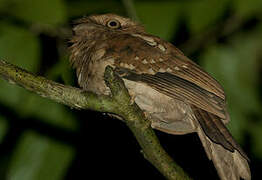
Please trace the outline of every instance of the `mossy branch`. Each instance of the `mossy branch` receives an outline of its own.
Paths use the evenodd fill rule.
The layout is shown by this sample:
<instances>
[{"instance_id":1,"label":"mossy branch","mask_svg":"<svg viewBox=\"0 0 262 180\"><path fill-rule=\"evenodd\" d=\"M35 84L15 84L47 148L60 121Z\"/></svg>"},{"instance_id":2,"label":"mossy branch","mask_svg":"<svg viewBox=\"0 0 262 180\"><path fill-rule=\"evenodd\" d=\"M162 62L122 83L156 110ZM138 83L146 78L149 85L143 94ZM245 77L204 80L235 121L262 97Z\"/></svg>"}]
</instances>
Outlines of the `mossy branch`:
<instances>
[{"instance_id":1,"label":"mossy branch","mask_svg":"<svg viewBox=\"0 0 262 180\"><path fill-rule=\"evenodd\" d=\"M81 89L57 83L49 80L43 77L37 76L5 61L0 60L0 76L9 82L23 87L26 89L36 93L43 97L47 98L74 108L81 109L87 109L115 114L122 117L125 121L124 121L133 133L142 148L145 158L149 161L169 180L190 179L186 173L174 162L161 146L155 134L150 125L150 122L146 119L144 114L134 101L132 101L122 79L116 75L111 67L107 66L105 73L105 81L108 87L110 88L112 96L99 96L91 92L86 92Z\"/></svg>"}]
</instances>

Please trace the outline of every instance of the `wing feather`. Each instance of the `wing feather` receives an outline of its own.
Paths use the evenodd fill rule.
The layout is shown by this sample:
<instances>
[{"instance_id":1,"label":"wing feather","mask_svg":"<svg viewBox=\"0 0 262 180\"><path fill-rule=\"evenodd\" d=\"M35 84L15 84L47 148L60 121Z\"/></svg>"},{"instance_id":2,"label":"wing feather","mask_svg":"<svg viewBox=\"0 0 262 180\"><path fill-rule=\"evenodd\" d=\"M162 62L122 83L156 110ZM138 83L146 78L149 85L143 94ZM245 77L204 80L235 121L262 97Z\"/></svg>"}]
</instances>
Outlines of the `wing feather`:
<instances>
[{"instance_id":1,"label":"wing feather","mask_svg":"<svg viewBox=\"0 0 262 180\"><path fill-rule=\"evenodd\" d=\"M248 160L247 156L239 145L235 141L230 133L227 129L221 119L226 118L225 104L224 100L214 94L203 89L193 83L181 78L168 73L156 73L155 75L147 74L138 74L127 69L123 68L116 68L116 72L121 76L126 79L134 81L146 83L158 91L168 96L182 101L190 104L194 114L205 134L215 143L222 145L226 149L232 152L236 149L242 156Z\"/></svg>"},{"instance_id":2,"label":"wing feather","mask_svg":"<svg viewBox=\"0 0 262 180\"><path fill-rule=\"evenodd\" d=\"M230 151L238 150L243 157L248 158L240 147L233 139L231 135L223 124L229 121L229 117L226 109L225 96L224 91L220 84L199 66L189 59L180 51L171 44L162 40L154 36L149 36L146 38L153 38L156 44L160 43L165 49L164 51L156 46L151 45L143 39L138 38L128 34L116 34L117 42L113 36L109 43L110 49L105 55L117 57L115 62L116 70L120 76L129 80L142 82L148 84L156 90L168 96L182 101L187 103L192 106L193 111L205 133L212 141L221 145Z\"/></svg>"},{"instance_id":3,"label":"wing feather","mask_svg":"<svg viewBox=\"0 0 262 180\"><path fill-rule=\"evenodd\" d=\"M117 68L116 70L119 74L125 78L130 80L144 82L148 84L158 91L162 92L168 96L188 103L212 113L215 114L223 119L226 119L225 105L224 100L212 93L205 90L190 82L186 80L169 73L156 73L155 75L145 74L136 74L136 73L124 68Z\"/></svg>"},{"instance_id":4,"label":"wing feather","mask_svg":"<svg viewBox=\"0 0 262 180\"><path fill-rule=\"evenodd\" d=\"M205 90L210 92L214 94L222 99L225 99L224 91L220 84L199 66L195 63L182 54L183 53L176 48L170 43L162 40L158 37L149 35L146 35L147 38L152 38L156 45L154 46L151 45L143 39L135 37L129 34L121 34L117 33L116 36L112 35L111 39L108 40L108 50L105 56L117 57L116 66L124 67L130 65L132 65L134 71L138 73L147 73L152 74L152 70L155 74L161 70L165 70L170 69L169 73L193 83ZM159 43L166 49L164 51L157 47ZM146 63L140 63L145 60Z\"/></svg>"}]
</instances>

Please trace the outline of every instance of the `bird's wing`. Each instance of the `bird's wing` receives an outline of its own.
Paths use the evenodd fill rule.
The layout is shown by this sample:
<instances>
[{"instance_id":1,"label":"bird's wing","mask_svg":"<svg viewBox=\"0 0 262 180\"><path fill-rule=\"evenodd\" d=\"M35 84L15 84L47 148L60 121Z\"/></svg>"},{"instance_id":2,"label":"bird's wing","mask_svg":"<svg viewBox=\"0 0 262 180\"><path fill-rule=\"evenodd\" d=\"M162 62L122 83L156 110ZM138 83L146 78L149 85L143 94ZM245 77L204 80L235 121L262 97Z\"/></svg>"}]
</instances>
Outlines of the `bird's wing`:
<instances>
[{"instance_id":1,"label":"bird's wing","mask_svg":"<svg viewBox=\"0 0 262 180\"><path fill-rule=\"evenodd\" d=\"M248 158L242 149L235 141L223 123L229 120L226 109L225 98L224 92L219 83L204 71L197 65L188 59L178 50L167 43L162 47L154 46L138 39L134 42L131 37L127 36L118 36L119 43L113 43L117 41L112 41L110 49L107 53L112 54L116 57L115 63L116 71L122 77L133 81L145 83L160 92L168 96L182 101L190 105L195 116L199 124L197 132L204 146L209 158L213 161L221 178L226 180L232 177L249 179L250 175L248 163ZM230 158L228 160L222 158ZM228 169L235 169L232 171Z\"/></svg>"},{"instance_id":2,"label":"bird's wing","mask_svg":"<svg viewBox=\"0 0 262 180\"><path fill-rule=\"evenodd\" d=\"M156 73L155 75L145 74L137 74L125 68L116 68L116 72L121 76L126 79L134 81L141 82L145 83L152 87L156 90L168 96L182 101L190 104L192 110L201 127L207 136L214 142L221 145L225 148L232 152L236 149L245 157L248 159L247 157L241 148L234 140L230 133L225 126L221 119L224 114L223 100L215 95L210 95L211 93L188 81L169 73ZM213 109L216 110L216 113L212 113L205 110L204 108L210 108L207 106L213 106ZM220 116L216 115L217 114L221 114Z\"/></svg>"},{"instance_id":3,"label":"bird's wing","mask_svg":"<svg viewBox=\"0 0 262 180\"><path fill-rule=\"evenodd\" d=\"M118 34L107 42L107 48L105 56L110 58L110 56L115 58L115 67L124 68L142 76L136 76L136 78L141 79L162 92L174 98L179 99L216 115L222 118L226 123L229 119L225 107L225 97L224 92L219 83L204 71L197 65L187 58L171 44L167 42L164 44L159 45L160 39L154 36L154 46L146 41L142 39L125 34L120 35Z\"/></svg>"},{"instance_id":4,"label":"bird's wing","mask_svg":"<svg viewBox=\"0 0 262 180\"><path fill-rule=\"evenodd\" d=\"M250 179L250 172L248 164L248 158L240 146L239 146L225 126L220 117L199 107L199 103L201 103L200 107L209 106L213 106L215 101L216 106L222 106L223 100L218 97L210 96L210 92L207 91L188 81L169 73L156 73L155 75L145 74L137 74L125 68L116 68L116 72L121 76L126 79L133 81L145 83L152 87L156 90L170 97L181 100L189 104L197 120L195 123L197 128L196 132L197 132L208 156L210 160L212 160L222 180L230 180L232 179L237 180L241 177L245 179ZM224 111L219 110L220 114ZM192 103L194 102L200 102L198 103Z\"/></svg>"},{"instance_id":5,"label":"bird's wing","mask_svg":"<svg viewBox=\"0 0 262 180\"><path fill-rule=\"evenodd\" d=\"M124 78L134 81L145 83L160 92L175 99L181 100L181 101L215 115L221 118L226 122L229 118L225 106L225 97L223 91L217 82L197 65L182 55L182 53L169 43L166 43L159 48L158 42L159 38L154 38L154 46L146 41L142 39L125 34L120 35L118 33L115 37L117 40L113 38L107 42L107 50L105 55L107 58L111 56L115 58L115 66L118 73ZM207 121L212 121L212 119L197 118L208 137L210 137L214 142L218 142L228 148L227 142L223 138L213 135L214 127ZM216 133L222 137L221 133ZM215 130L219 130L219 128L215 128Z\"/></svg>"}]
</instances>

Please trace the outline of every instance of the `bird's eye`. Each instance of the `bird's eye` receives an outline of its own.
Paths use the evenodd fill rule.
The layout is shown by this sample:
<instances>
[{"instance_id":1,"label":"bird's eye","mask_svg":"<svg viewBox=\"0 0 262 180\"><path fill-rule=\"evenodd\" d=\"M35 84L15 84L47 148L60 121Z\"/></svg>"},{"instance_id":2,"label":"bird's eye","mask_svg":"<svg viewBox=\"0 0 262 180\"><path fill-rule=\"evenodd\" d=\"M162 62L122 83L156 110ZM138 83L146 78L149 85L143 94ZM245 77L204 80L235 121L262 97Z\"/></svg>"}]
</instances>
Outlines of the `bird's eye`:
<instances>
[{"instance_id":1,"label":"bird's eye","mask_svg":"<svg viewBox=\"0 0 262 180\"><path fill-rule=\"evenodd\" d=\"M107 26L110 28L115 29L121 28L119 27L121 26L119 21L112 19L114 20L110 20L107 22Z\"/></svg>"}]
</instances>

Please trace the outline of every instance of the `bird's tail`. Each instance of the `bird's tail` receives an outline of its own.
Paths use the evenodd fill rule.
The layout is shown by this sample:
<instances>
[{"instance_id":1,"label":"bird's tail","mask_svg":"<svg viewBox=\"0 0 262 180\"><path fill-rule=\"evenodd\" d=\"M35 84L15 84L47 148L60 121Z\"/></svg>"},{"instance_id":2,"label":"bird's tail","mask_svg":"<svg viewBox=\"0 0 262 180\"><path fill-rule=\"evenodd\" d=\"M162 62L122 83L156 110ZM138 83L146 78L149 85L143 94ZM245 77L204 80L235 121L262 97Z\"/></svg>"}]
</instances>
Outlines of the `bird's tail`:
<instances>
[{"instance_id":1,"label":"bird's tail","mask_svg":"<svg viewBox=\"0 0 262 180\"><path fill-rule=\"evenodd\" d=\"M236 150L233 151L235 152L232 152L226 149L222 146L211 141L205 134L203 130L202 130L200 126L197 131L198 134L203 145L207 155L209 159L213 161L213 163L217 170L219 176L220 176L221 180L238 180L241 178L240 177L246 180L250 180L251 178L249 167L247 160Z\"/></svg>"},{"instance_id":2,"label":"bird's tail","mask_svg":"<svg viewBox=\"0 0 262 180\"><path fill-rule=\"evenodd\" d=\"M209 113L196 107L192 107L194 113L197 120L199 124L197 127L197 132L199 136L207 155L209 159L213 161L213 163L216 168L221 180L239 180L240 177L246 180L250 180L251 178L250 171L248 163L248 157L234 139L223 123L219 117Z\"/></svg>"}]
</instances>

